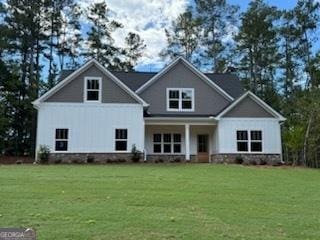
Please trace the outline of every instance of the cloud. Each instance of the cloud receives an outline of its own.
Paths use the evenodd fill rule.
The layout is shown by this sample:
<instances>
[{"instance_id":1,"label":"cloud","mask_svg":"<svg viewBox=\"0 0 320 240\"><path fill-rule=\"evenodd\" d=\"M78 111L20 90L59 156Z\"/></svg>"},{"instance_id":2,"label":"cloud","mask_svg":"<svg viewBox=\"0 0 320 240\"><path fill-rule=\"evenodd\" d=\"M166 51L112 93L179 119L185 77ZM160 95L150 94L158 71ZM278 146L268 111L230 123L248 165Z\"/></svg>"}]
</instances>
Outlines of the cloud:
<instances>
[{"instance_id":1,"label":"cloud","mask_svg":"<svg viewBox=\"0 0 320 240\"><path fill-rule=\"evenodd\" d=\"M116 31L113 35L117 46L123 46L125 36L130 32L138 33L146 43L147 47L143 56L139 62L137 68L142 69L148 68L149 64L155 67L159 68L163 66L163 61L158 57L159 53L166 45L166 38L164 29L170 27L172 21L176 19L186 9L188 1L186 0L112 0L108 0L106 3L112 11L111 18L120 22L124 25L124 28ZM83 0L78 2L85 11L92 2L101 2L101 0Z\"/></svg>"}]
</instances>

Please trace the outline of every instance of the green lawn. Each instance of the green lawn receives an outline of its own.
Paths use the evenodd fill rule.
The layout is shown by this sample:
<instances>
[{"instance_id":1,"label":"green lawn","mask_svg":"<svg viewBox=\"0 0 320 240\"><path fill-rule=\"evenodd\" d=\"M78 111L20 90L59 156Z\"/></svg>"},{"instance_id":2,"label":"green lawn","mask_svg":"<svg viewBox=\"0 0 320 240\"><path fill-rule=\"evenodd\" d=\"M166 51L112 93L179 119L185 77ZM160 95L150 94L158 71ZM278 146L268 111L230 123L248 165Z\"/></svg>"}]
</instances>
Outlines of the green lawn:
<instances>
[{"instance_id":1,"label":"green lawn","mask_svg":"<svg viewBox=\"0 0 320 240\"><path fill-rule=\"evenodd\" d=\"M40 166L24 165L0 166L0 227L34 227L37 231L38 239L52 240L63 239L83 240L92 239L153 239L243 239L247 240L270 239L320 239L320 171L307 169L260 168L254 167L197 164L164 165L140 164L142 165L68 165Z\"/></svg>"}]
</instances>

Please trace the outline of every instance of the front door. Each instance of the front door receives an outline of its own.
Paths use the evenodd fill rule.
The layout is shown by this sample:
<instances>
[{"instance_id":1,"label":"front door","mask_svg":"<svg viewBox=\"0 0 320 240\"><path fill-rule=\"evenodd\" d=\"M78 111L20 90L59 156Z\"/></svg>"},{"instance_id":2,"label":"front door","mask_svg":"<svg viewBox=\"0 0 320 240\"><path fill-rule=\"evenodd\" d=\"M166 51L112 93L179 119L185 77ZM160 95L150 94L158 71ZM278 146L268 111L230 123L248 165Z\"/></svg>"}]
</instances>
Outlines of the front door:
<instances>
[{"instance_id":1,"label":"front door","mask_svg":"<svg viewBox=\"0 0 320 240\"><path fill-rule=\"evenodd\" d=\"M197 158L198 162L204 163L208 163L209 161L209 154L208 139L209 141L208 135L198 135L198 138L197 143L198 141L197 148L197 153L198 151Z\"/></svg>"}]
</instances>

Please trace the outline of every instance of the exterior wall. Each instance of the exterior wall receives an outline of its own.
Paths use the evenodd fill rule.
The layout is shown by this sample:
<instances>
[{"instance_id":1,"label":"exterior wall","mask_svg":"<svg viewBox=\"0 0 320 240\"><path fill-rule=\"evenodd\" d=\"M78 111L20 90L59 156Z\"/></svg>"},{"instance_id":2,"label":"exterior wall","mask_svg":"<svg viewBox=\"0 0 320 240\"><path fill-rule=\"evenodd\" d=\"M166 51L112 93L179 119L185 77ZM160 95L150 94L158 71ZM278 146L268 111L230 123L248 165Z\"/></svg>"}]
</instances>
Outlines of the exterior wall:
<instances>
[{"instance_id":1,"label":"exterior wall","mask_svg":"<svg viewBox=\"0 0 320 240\"><path fill-rule=\"evenodd\" d=\"M280 154L280 156L282 152L281 141L281 134L280 125L277 119L271 118L223 118L219 121L218 126L219 149L218 153L237 154L236 135L237 130L262 130L262 144L263 152L260 154Z\"/></svg>"},{"instance_id":2,"label":"exterior wall","mask_svg":"<svg viewBox=\"0 0 320 240\"><path fill-rule=\"evenodd\" d=\"M233 163L253 165L277 165L281 164L281 155L279 154L213 154L215 155L211 155L211 162L214 163Z\"/></svg>"},{"instance_id":3,"label":"exterior wall","mask_svg":"<svg viewBox=\"0 0 320 240\"><path fill-rule=\"evenodd\" d=\"M55 141L55 128L69 128L68 153L111 153L115 152L115 128L128 128L128 153L134 143L138 149L142 151L144 147L144 130L143 107L137 104L91 104L43 103L38 111L37 147L42 144L48 145L52 153L55 153L54 149Z\"/></svg>"},{"instance_id":4,"label":"exterior wall","mask_svg":"<svg viewBox=\"0 0 320 240\"><path fill-rule=\"evenodd\" d=\"M153 155L153 159L156 156L163 156L167 155L176 156L183 155L183 158L185 158L185 126L183 125L172 126L154 125L146 125L145 148L147 156ZM169 133L177 133L181 134L181 153L175 154L157 154L153 153L153 133L162 133L160 134ZM198 126L190 125L190 154L196 156L197 154L197 134L209 134L209 154L212 154L214 151L214 142L213 135L215 131L216 127L214 126Z\"/></svg>"},{"instance_id":5,"label":"exterior wall","mask_svg":"<svg viewBox=\"0 0 320 240\"><path fill-rule=\"evenodd\" d=\"M240 101L233 109L232 109L223 116L226 118L233 118L237 117L242 118L274 118L273 116L257 103L249 96Z\"/></svg>"},{"instance_id":6,"label":"exterior wall","mask_svg":"<svg viewBox=\"0 0 320 240\"><path fill-rule=\"evenodd\" d=\"M148 111L152 114L172 114L195 115L213 115L219 113L223 109L229 105L229 101L223 96L210 86L206 83L198 76L182 63L178 61L177 65L176 65L141 93L140 95L146 102L150 104ZM195 112L167 112L167 101L166 99L167 95L166 88L194 88L195 100Z\"/></svg>"},{"instance_id":7,"label":"exterior wall","mask_svg":"<svg viewBox=\"0 0 320 240\"><path fill-rule=\"evenodd\" d=\"M77 77L53 95L46 100L46 102L70 102L80 103L84 102L84 77L102 77L102 103L137 103L135 99L134 99L120 87L111 79L102 72L94 65L91 66Z\"/></svg>"}]
</instances>

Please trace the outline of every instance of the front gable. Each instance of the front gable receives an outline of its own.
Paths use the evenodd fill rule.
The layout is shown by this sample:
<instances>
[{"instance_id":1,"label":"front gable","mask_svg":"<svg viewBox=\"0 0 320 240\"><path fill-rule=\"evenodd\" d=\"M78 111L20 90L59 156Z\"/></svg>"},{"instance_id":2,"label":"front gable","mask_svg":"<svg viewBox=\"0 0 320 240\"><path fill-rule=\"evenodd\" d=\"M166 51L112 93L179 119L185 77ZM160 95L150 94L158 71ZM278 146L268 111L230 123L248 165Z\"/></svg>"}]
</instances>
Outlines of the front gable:
<instances>
[{"instance_id":1,"label":"front gable","mask_svg":"<svg viewBox=\"0 0 320 240\"><path fill-rule=\"evenodd\" d=\"M99 69L94 65L92 66L75 78L61 89L61 90L57 92L47 99L45 102L84 102L84 98L85 90L84 92L85 82L85 77L96 77L102 79L101 84L102 84L101 89L101 103L137 103L137 100L136 100L121 88L118 85Z\"/></svg>"},{"instance_id":2,"label":"front gable","mask_svg":"<svg viewBox=\"0 0 320 240\"><path fill-rule=\"evenodd\" d=\"M263 101L255 95L249 91L243 95L224 110L218 115L217 119L224 118L275 118L279 120L280 121L284 121L285 119L282 115L277 112Z\"/></svg>"},{"instance_id":3,"label":"front gable","mask_svg":"<svg viewBox=\"0 0 320 240\"><path fill-rule=\"evenodd\" d=\"M150 104L148 111L151 114L157 115L168 114L181 114L181 112L168 112L167 107L167 101L168 89L193 89L194 93L194 111L183 111L183 115L215 115L228 106L231 102L230 98L224 95L218 87L212 85L212 82L204 80L202 76L197 73L195 69L191 68L184 59L179 59L175 64L168 69L164 73L160 73L139 89L136 91L144 100Z\"/></svg>"},{"instance_id":4,"label":"front gable","mask_svg":"<svg viewBox=\"0 0 320 240\"><path fill-rule=\"evenodd\" d=\"M86 82L86 78L98 78L101 84L100 88L101 96L99 102L104 103L137 103L142 104L145 108L147 105L147 103L143 101L140 97L125 85L122 82L95 60L91 60L60 82L46 93L32 103L36 106L43 102L76 103L81 103L85 102Z\"/></svg>"}]
</instances>

